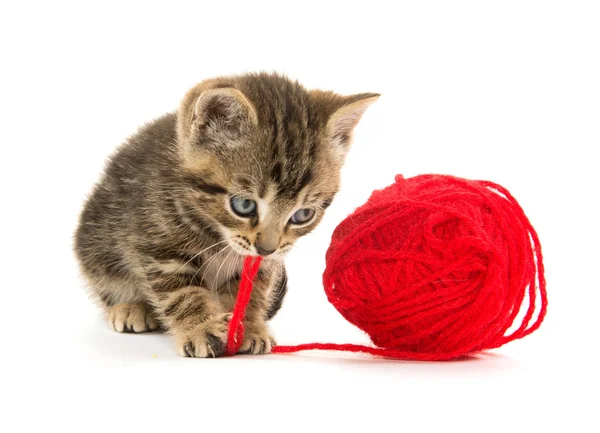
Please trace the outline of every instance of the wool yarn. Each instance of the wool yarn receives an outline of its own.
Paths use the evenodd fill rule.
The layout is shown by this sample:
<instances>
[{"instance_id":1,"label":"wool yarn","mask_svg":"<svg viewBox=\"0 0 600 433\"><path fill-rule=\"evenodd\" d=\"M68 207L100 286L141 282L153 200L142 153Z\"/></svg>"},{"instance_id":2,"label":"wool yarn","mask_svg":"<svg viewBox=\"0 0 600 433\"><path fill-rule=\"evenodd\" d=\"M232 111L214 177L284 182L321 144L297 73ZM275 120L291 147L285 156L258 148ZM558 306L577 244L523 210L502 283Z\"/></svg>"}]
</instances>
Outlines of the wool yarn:
<instances>
[{"instance_id":1,"label":"wool yarn","mask_svg":"<svg viewBox=\"0 0 600 433\"><path fill-rule=\"evenodd\" d=\"M262 257L257 257L247 256L244 260L242 276L237 297L228 331L228 337L226 349L226 354L231 355L236 354L240 348L243 341L245 331L243 322L247 305L250 299L253 286L253 281L258 273Z\"/></svg>"},{"instance_id":2,"label":"wool yarn","mask_svg":"<svg viewBox=\"0 0 600 433\"><path fill-rule=\"evenodd\" d=\"M534 229L514 197L504 187L488 181L469 180L445 175L422 175L406 179L398 174L393 185L373 193L367 202L343 221L335 230L327 254L323 283L328 300L350 322L368 334L375 346L348 344L313 343L294 346L276 346L272 352L283 353L314 349L352 351L408 360L448 360L494 348L532 333L542 324L547 308L546 287L540 242ZM247 266L239 292L237 308L250 297L251 281L260 264L260 260L247 259ZM234 312L230 332L230 343L235 334L240 345L239 324L234 323L241 317Z\"/></svg>"}]
</instances>

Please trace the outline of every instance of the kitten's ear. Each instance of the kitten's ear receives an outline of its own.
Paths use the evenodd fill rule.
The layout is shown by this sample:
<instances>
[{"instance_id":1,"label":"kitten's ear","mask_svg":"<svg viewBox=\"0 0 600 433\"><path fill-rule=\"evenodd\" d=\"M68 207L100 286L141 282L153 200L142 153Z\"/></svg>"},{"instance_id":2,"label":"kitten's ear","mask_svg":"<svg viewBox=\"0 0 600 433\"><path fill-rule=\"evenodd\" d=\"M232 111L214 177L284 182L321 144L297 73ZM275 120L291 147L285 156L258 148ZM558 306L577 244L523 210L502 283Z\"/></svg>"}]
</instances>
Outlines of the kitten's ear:
<instances>
[{"instance_id":1,"label":"kitten's ear","mask_svg":"<svg viewBox=\"0 0 600 433\"><path fill-rule=\"evenodd\" d=\"M344 156L350 146L352 134L355 127L368 107L381 96L375 93L364 93L345 97L346 103L340 108L332 114L327 124L327 132L334 147Z\"/></svg>"},{"instance_id":2,"label":"kitten's ear","mask_svg":"<svg viewBox=\"0 0 600 433\"><path fill-rule=\"evenodd\" d=\"M203 126L213 123L217 129L223 128L231 130L239 131L245 121L255 125L258 123L256 111L252 103L239 91L233 88L218 88L204 91L200 95L195 102L192 115L192 122L194 125Z\"/></svg>"}]
</instances>

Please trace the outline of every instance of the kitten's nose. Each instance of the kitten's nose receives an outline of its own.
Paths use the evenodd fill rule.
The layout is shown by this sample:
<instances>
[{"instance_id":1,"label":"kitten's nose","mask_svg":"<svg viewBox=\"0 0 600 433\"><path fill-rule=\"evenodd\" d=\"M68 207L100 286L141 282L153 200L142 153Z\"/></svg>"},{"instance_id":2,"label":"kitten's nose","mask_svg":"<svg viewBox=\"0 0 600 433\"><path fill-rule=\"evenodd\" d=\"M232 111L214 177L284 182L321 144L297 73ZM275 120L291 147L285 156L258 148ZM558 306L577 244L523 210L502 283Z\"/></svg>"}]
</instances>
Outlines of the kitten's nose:
<instances>
[{"instance_id":1,"label":"kitten's nose","mask_svg":"<svg viewBox=\"0 0 600 433\"><path fill-rule=\"evenodd\" d=\"M275 252L276 249L265 249L261 247L257 244L255 244L256 249L259 254L263 256L267 256Z\"/></svg>"},{"instance_id":2,"label":"kitten's nose","mask_svg":"<svg viewBox=\"0 0 600 433\"><path fill-rule=\"evenodd\" d=\"M276 251L279 244L280 238L277 232L274 230L268 229L262 231L258 233L256 239L254 243L256 249L259 254L263 256L267 256L272 254Z\"/></svg>"}]
</instances>

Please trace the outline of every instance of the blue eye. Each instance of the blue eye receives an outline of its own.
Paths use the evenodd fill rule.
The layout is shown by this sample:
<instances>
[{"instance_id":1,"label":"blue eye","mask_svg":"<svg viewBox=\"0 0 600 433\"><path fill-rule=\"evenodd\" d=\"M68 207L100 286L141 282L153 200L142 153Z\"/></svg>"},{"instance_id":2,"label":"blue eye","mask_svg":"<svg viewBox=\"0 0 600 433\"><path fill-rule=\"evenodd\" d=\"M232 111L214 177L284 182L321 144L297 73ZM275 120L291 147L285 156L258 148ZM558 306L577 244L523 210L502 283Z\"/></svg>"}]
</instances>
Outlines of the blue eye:
<instances>
[{"instance_id":1,"label":"blue eye","mask_svg":"<svg viewBox=\"0 0 600 433\"><path fill-rule=\"evenodd\" d=\"M233 196L230 200L231 207L236 214L243 217L251 217L256 215L256 211L257 205L255 201L241 197L237 196Z\"/></svg>"},{"instance_id":2,"label":"blue eye","mask_svg":"<svg viewBox=\"0 0 600 433\"><path fill-rule=\"evenodd\" d=\"M312 209L306 208L298 210L294 213L290 219L291 224L303 224L309 221L314 217L315 213L316 212Z\"/></svg>"}]
</instances>

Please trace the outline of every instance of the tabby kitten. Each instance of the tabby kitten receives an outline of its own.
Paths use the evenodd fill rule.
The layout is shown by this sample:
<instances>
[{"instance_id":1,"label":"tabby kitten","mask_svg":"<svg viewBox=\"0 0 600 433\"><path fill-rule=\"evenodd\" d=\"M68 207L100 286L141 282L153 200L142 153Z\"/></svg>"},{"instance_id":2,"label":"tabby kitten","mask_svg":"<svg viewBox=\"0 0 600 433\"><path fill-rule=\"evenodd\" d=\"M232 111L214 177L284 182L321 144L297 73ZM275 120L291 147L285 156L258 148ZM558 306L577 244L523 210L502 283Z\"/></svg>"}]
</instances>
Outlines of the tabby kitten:
<instances>
[{"instance_id":1,"label":"tabby kitten","mask_svg":"<svg viewBox=\"0 0 600 433\"><path fill-rule=\"evenodd\" d=\"M186 94L177 113L168 114L143 127L112 156L100 181L85 204L75 238L75 251L92 293L106 310L110 327L119 332L146 332L162 327L174 337L179 355L193 357L218 357L224 353L228 324L236 297L243 259L247 254L264 256L246 315L246 333L240 352L256 354L268 353L275 343L265 324L279 309L287 289L287 282L283 259L296 240L315 228L338 190L340 169L349 146L353 130L366 108L380 96L371 92L345 97L332 92L309 90L281 75L261 73L211 79L200 83Z\"/></svg>"}]
</instances>

